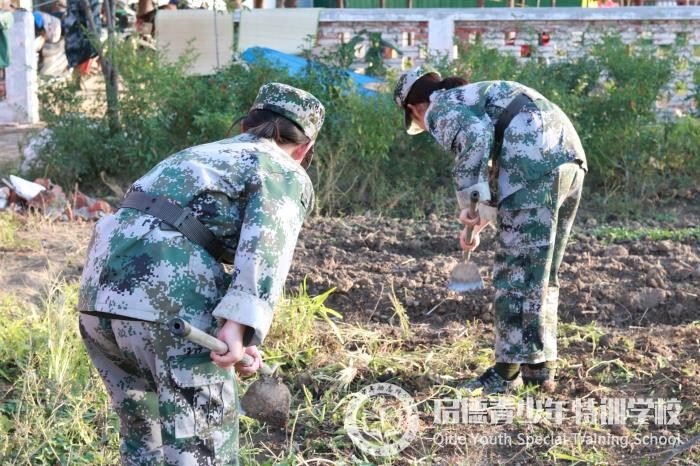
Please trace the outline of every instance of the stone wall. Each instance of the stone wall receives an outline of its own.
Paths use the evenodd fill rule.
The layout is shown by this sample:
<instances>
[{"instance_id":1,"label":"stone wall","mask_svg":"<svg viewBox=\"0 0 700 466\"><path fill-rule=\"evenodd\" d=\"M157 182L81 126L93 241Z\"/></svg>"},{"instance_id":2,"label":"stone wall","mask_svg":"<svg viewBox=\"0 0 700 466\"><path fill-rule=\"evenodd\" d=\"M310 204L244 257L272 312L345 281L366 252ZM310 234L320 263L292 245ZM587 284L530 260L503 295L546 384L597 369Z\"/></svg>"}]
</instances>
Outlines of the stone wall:
<instances>
[{"instance_id":1,"label":"stone wall","mask_svg":"<svg viewBox=\"0 0 700 466\"><path fill-rule=\"evenodd\" d=\"M684 60L658 104L661 109L677 114L695 111L692 65L700 65L700 7L636 7L601 9L560 8L502 9L456 9L326 10L321 12L318 39L319 48L336 45L342 40L347 40L362 29L381 32L383 37L397 44L403 53L402 57L386 54L388 64L397 67L420 63L426 56L425 51L451 56L455 53L455 42L472 42L477 40L521 59L565 60L582 54L587 47L594 46L604 34L618 33L626 43L640 40L654 46L657 54L662 55L674 46ZM360 49L356 66L363 67Z\"/></svg>"}]
</instances>

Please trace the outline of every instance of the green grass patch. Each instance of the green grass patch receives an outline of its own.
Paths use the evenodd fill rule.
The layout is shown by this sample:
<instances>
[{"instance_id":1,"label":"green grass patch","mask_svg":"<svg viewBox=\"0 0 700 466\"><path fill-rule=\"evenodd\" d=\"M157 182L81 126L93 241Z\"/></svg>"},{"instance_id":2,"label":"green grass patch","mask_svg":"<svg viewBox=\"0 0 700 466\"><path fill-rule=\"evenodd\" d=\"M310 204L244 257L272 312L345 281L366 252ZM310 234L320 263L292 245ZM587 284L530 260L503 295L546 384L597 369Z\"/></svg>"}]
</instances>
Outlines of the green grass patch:
<instances>
[{"instance_id":1,"label":"green grass patch","mask_svg":"<svg viewBox=\"0 0 700 466\"><path fill-rule=\"evenodd\" d=\"M656 241L669 240L681 242L692 241L700 241L700 226L673 229L671 228L643 228L634 230L624 227L601 226L591 231L590 234L601 240L606 244L612 243L643 240L646 241Z\"/></svg>"},{"instance_id":2,"label":"green grass patch","mask_svg":"<svg viewBox=\"0 0 700 466\"><path fill-rule=\"evenodd\" d=\"M13 249L19 246L20 244L17 234L18 230L21 228L21 224L17 217L10 212L6 211L4 212L0 212L0 249Z\"/></svg>"},{"instance_id":3,"label":"green grass patch","mask_svg":"<svg viewBox=\"0 0 700 466\"><path fill-rule=\"evenodd\" d=\"M450 382L482 370L494 361L490 338L478 322L465 322L463 334L437 340L426 339L418 330L394 294L394 324L384 325L344 322L341 314L327 307L325 302L332 291L311 297L303 284L299 289L288 294L277 308L271 332L263 347L268 362L281 364L280 373L294 394L288 437L279 445L269 448L258 441L267 428L253 419L241 417L240 460L244 464L327 464L391 464L396 458L378 459L365 456L353 446L343 427L345 409L353 393L374 382L385 381L396 384L414 393L418 409L430 415L434 399L458 396ZM0 401L0 464L52 465L56 464L99 465L118 464L118 423L101 380L85 352L78 331L76 304L78 283L54 283L47 289L41 307L28 306L11 295L0 295ZM591 360L583 373L591 379L619 385L636 378L635 368L615 357ZM609 450L593 450L574 445L553 447L538 453L543 460L601 464ZM558 331L564 348L584 340L596 343L605 330L593 323L584 325L563 322ZM440 461L441 451L425 441L424 448L409 464L431 464L433 455ZM390 423L375 426L382 435L392 433ZM532 392L521 390L515 397L532 396ZM242 381L243 388L253 380Z\"/></svg>"},{"instance_id":4,"label":"green grass patch","mask_svg":"<svg viewBox=\"0 0 700 466\"><path fill-rule=\"evenodd\" d=\"M0 297L0 337L3 343L0 355L0 464L52 464L109 465L118 463L117 420L98 374L90 363L80 340L75 305L77 298L77 284L55 283L47 290L41 309L26 305L7 295Z\"/></svg>"}]
</instances>

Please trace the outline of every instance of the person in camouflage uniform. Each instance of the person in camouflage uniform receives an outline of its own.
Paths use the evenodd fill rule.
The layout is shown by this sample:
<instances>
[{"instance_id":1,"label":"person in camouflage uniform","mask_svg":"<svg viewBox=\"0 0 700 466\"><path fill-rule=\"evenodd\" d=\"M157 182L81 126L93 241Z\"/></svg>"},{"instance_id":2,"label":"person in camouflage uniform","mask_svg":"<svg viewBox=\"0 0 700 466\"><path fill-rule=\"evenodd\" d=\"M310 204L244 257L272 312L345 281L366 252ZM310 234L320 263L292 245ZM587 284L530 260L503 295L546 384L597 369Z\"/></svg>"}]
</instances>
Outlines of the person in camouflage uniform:
<instances>
[{"instance_id":1,"label":"person in camouflage uniform","mask_svg":"<svg viewBox=\"0 0 700 466\"><path fill-rule=\"evenodd\" d=\"M422 65L405 73L400 77L395 90L395 101L404 110L408 134L428 131L443 148L455 156L454 177L464 230L459 239L464 250L474 250L479 244L479 233L491 220L496 222L498 240L493 281L495 289L495 366L463 386L472 389L482 387L487 394L508 391L523 383L538 384L553 380L557 352L556 335L559 283L557 274L580 200L583 179L587 169L586 158L577 133L566 115L556 106L536 91L516 82L490 81L468 84L460 78L442 79L438 72L428 65ZM469 216L470 193L479 192L479 214L475 219ZM466 244L466 228L475 228L472 244ZM500 125L505 128L500 140L496 135L500 117L508 120Z\"/></svg>"},{"instance_id":2,"label":"person in camouflage uniform","mask_svg":"<svg viewBox=\"0 0 700 466\"><path fill-rule=\"evenodd\" d=\"M124 465L214 465L237 464L238 422L235 378L229 368L246 352L256 359L252 367L235 367L244 375L250 375L262 364L256 345L263 343L272 321L274 307L281 294L300 228L313 203L314 194L311 182L303 167L324 121L324 106L310 93L279 83L262 85L252 109L242 122L245 133L236 137L187 149L165 159L132 185L127 194L142 191L188 208L231 252L223 259L233 264L231 273L204 248L161 220L134 208L123 208L97 222L90 244L80 286L80 329L88 354L102 376L120 420L121 456ZM173 317L182 317L200 329L215 334L229 345L229 353L220 356L190 342L172 337L166 323Z\"/></svg>"},{"instance_id":3,"label":"person in camouflage uniform","mask_svg":"<svg viewBox=\"0 0 700 466\"><path fill-rule=\"evenodd\" d=\"M95 47L90 37L88 19L88 14L81 0L68 0L67 13L64 21L65 33L65 52L69 67L72 68L77 66L89 59L97 56L97 51ZM94 41L99 41L99 37L101 26L101 1L97 0L89 0L85 3L89 6L93 24L95 25L97 37L92 39Z\"/></svg>"}]
</instances>

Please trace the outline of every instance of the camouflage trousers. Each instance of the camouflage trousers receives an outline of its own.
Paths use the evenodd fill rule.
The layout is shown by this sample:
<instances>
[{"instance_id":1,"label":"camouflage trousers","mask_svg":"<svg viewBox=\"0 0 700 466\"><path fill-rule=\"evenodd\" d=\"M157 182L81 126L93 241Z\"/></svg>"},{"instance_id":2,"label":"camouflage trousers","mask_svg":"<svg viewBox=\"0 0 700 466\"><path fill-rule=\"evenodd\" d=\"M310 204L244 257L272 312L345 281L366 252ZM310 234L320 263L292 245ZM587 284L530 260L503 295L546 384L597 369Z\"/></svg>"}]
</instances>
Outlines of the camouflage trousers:
<instances>
[{"instance_id":1,"label":"camouflage trousers","mask_svg":"<svg viewBox=\"0 0 700 466\"><path fill-rule=\"evenodd\" d=\"M563 164L550 173L530 183L501 202L498 213L498 249L496 253L494 276L495 295L495 354L497 362L533 364L557 360L557 312L559 292L558 272L580 200L583 180L585 172L577 162Z\"/></svg>"},{"instance_id":2,"label":"camouflage trousers","mask_svg":"<svg viewBox=\"0 0 700 466\"><path fill-rule=\"evenodd\" d=\"M80 331L88 353L104 382L120 420L121 450L122 465L181 465L186 466L238 464L238 420L236 383L233 372L219 368L210 360L209 351L198 345L173 337L165 324L151 322L102 318L81 313L80 320ZM211 332L214 320L210 317L192 324Z\"/></svg>"}]
</instances>

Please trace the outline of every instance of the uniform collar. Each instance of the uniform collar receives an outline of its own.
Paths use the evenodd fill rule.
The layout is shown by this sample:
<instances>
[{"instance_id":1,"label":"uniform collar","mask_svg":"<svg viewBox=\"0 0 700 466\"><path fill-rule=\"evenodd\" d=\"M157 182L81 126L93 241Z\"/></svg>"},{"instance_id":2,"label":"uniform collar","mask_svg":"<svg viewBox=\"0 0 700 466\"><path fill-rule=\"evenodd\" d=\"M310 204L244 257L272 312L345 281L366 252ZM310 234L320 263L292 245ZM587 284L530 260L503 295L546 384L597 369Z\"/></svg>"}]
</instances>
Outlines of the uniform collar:
<instances>
[{"instance_id":1,"label":"uniform collar","mask_svg":"<svg viewBox=\"0 0 700 466\"><path fill-rule=\"evenodd\" d=\"M429 97L431 103L433 102L443 94L446 90L447 89L440 89L431 93L431 94Z\"/></svg>"},{"instance_id":2,"label":"uniform collar","mask_svg":"<svg viewBox=\"0 0 700 466\"><path fill-rule=\"evenodd\" d=\"M253 138L268 147L271 151L288 158L293 161L290 155L279 146L274 140L266 138L258 138L253 135Z\"/></svg>"},{"instance_id":3,"label":"uniform collar","mask_svg":"<svg viewBox=\"0 0 700 466\"><path fill-rule=\"evenodd\" d=\"M442 89L441 90L437 90L432 93L429 98L430 99L430 103L424 115L424 123L427 128L430 134L430 113L434 106L434 102L446 91Z\"/></svg>"}]
</instances>

